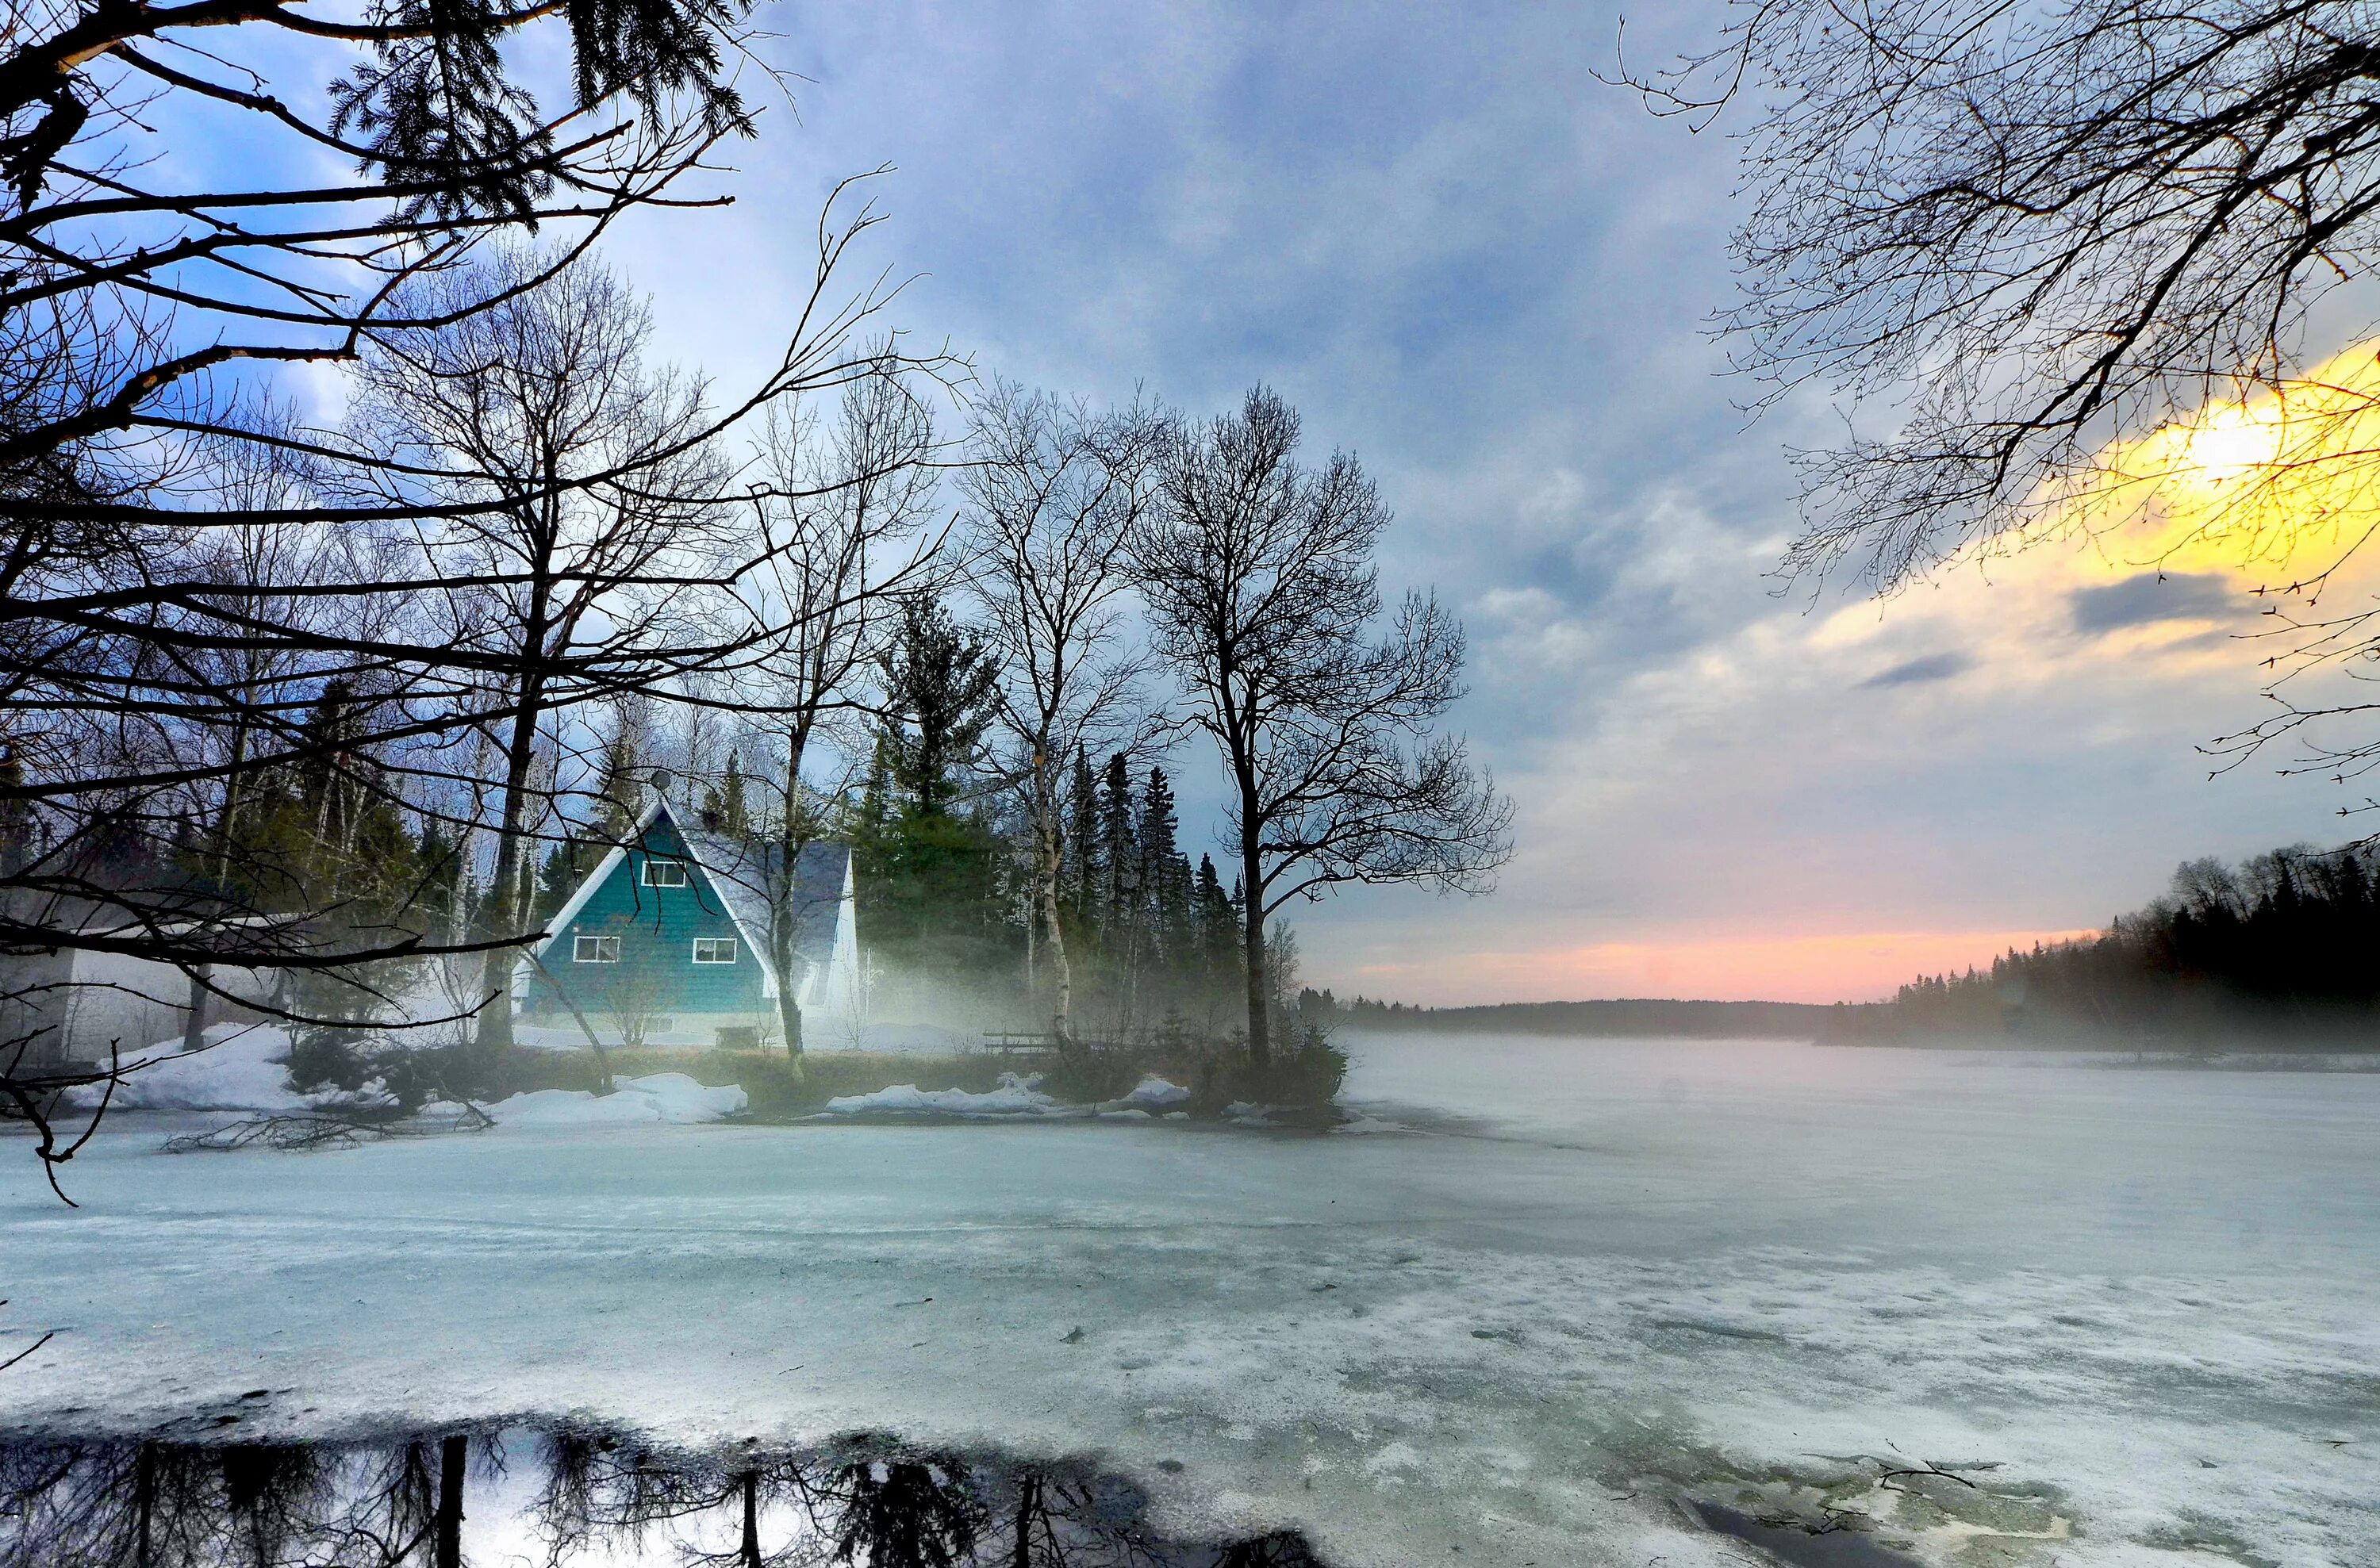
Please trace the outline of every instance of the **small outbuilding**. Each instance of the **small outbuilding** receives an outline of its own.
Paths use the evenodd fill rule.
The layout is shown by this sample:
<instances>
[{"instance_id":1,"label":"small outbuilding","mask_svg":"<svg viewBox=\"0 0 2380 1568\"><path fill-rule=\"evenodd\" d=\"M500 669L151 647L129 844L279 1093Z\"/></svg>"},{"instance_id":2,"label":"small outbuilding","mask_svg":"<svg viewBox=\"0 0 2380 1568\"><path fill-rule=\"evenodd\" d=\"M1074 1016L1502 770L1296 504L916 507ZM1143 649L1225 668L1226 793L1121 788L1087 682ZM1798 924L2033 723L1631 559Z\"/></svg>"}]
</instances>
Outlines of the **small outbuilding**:
<instances>
[{"instance_id":1,"label":"small outbuilding","mask_svg":"<svg viewBox=\"0 0 2380 1568\"><path fill-rule=\"evenodd\" d=\"M787 871L783 844L758 843L684 826L665 802L655 802L625 844L613 848L553 917L546 938L525 957L515 978L524 1025L572 1031L591 1027L609 1043L733 1047L780 1035L780 986L790 985L804 1017L847 1018L856 1010L860 982L852 855L845 844L825 840L802 846ZM771 923L782 915L793 927L792 960L782 976L771 959Z\"/></svg>"}]
</instances>

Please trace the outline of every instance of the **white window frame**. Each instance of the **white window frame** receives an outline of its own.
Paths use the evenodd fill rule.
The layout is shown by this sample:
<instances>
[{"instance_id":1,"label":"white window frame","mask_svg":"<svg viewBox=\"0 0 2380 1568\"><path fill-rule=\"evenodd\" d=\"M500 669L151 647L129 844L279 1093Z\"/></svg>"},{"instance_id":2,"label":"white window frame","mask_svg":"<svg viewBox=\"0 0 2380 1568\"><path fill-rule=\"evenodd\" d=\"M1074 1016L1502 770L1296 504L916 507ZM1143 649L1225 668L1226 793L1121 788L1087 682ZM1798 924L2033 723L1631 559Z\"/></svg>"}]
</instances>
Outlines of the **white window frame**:
<instances>
[{"instance_id":1,"label":"white window frame","mask_svg":"<svg viewBox=\"0 0 2380 1568\"><path fill-rule=\"evenodd\" d=\"M577 963L616 963L620 961L621 939L618 935L574 935L573 961Z\"/></svg>"},{"instance_id":2,"label":"white window frame","mask_svg":"<svg viewBox=\"0 0 2380 1568\"><path fill-rule=\"evenodd\" d=\"M702 936L692 939L692 961L698 965L735 965L738 960L738 938L732 936ZM719 944L725 944L726 958L704 957L707 947L715 952Z\"/></svg>"},{"instance_id":3,"label":"white window frame","mask_svg":"<svg viewBox=\"0 0 2380 1568\"><path fill-rule=\"evenodd\" d=\"M644 886L658 888L686 887L690 881L685 862L675 859L649 857L643 862L641 878ZM673 879L657 877L656 872L666 871Z\"/></svg>"}]
</instances>

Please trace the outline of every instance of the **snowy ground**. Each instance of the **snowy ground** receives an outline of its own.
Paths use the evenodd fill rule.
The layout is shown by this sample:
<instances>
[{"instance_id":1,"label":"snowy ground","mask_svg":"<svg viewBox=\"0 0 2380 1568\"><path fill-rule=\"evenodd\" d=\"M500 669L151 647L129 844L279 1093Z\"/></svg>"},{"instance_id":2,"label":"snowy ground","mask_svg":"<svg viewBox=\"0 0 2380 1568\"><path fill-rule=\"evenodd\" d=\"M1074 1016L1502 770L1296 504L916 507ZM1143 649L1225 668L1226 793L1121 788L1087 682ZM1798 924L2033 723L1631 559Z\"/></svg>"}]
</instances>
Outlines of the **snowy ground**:
<instances>
[{"instance_id":1,"label":"snowy ground","mask_svg":"<svg viewBox=\"0 0 2380 1568\"><path fill-rule=\"evenodd\" d=\"M1946 1562L2375 1564L2380 1553L2380 1075L2123 1070L2057 1059L1725 1043L1355 1039L1366 1136L1223 1131L1171 1123L572 1127L307 1154L160 1155L161 1118L117 1122L67 1172L79 1212L58 1207L20 1149L0 1149L0 1359L48 1328L58 1337L0 1380L0 1420L148 1418L271 1387L265 1427L300 1431L388 1417L587 1411L686 1440L870 1429L1101 1460L1143 1478L1165 1508L1240 1527L1300 1523L1345 1562L1718 1564L1744 1549L1689 1528L1675 1499L1825 1482ZM1984 1466L1963 1526L1889 1488L1855 1498L1857 1476L1913 1460Z\"/></svg>"}]
</instances>

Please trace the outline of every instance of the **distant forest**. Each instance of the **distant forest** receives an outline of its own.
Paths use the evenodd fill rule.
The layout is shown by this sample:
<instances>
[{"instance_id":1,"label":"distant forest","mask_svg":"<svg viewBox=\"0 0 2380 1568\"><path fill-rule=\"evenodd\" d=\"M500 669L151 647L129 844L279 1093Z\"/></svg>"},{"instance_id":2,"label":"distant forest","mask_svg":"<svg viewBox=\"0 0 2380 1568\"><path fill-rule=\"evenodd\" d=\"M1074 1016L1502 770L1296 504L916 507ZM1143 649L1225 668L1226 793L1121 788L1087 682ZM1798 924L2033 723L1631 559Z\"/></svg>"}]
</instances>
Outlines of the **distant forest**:
<instances>
[{"instance_id":1,"label":"distant forest","mask_svg":"<svg viewBox=\"0 0 2380 1568\"><path fill-rule=\"evenodd\" d=\"M2115 921L2099 937L2005 954L1985 971L1919 978L1887 1003L1829 1009L1819 1038L1846 1043L1974 1043L2240 1046L2263 1043L2380 1046L2380 846L2362 843L2326 851L2303 846L2278 850L2233 866L2207 858L2181 864L2166 897Z\"/></svg>"},{"instance_id":2,"label":"distant forest","mask_svg":"<svg viewBox=\"0 0 2380 1568\"><path fill-rule=\"evenodd\" d=\"M1639 999L1536 1003L1435 1008L1306 992L1301 1003L1353 1028L1583 1037L1800 1038L1840 1043L1936 1043L2077 1046L2328 1045L2380 1048L2380 845L2360 844L2326 850L2302 846L2278 850L2233 866L2207 858L2181 864L2168 894L2092 938L2004 954L1985 970L1916 978L1888 1002L1835 1005Z\"/></svg>"}]
</instances>

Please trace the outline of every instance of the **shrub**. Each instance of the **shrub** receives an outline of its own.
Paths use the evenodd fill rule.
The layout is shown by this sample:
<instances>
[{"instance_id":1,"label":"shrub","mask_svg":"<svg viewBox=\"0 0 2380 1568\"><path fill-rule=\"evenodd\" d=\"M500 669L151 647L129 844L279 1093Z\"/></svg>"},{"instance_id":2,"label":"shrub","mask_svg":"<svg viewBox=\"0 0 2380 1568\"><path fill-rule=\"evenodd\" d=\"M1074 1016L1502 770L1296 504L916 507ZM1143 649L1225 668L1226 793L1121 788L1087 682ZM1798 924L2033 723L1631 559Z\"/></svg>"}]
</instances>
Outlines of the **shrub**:
<instances>
[{"instance_id":1,"label":"shrub","mask_svg":"<svg viewBox=\"0 0 2380 1568\"><path fill-rule=\"evenodd\" d=\"M1275 1047L1269 1062L1260 1067L1250 1058L1244 1036L1236 1032L1200 1063L1194 1087L1194 1107L1206 1114L1219 1114L1231 1104L1245 1103L1317 1112L1328 1111L1342 1085L1349 1061L1345 1053L1331 1043L1322 1028L1306 1024Z\"/></svg>"},{"instance_id":2,"label":"shrub","mask_svg":"<svg viewBox=\"0 0 2380 1568\"><path fill-rule=\"evenodd\" d=\"M1094 1104L1119 1099L1132 1091L1150 1069L1150 1057L1144 1053L1116 1045L1098 1045L1060 1041L1054 1064L1044 1072L1041 1090L1064 1104Z\"/></svg>"}]
</instances>

